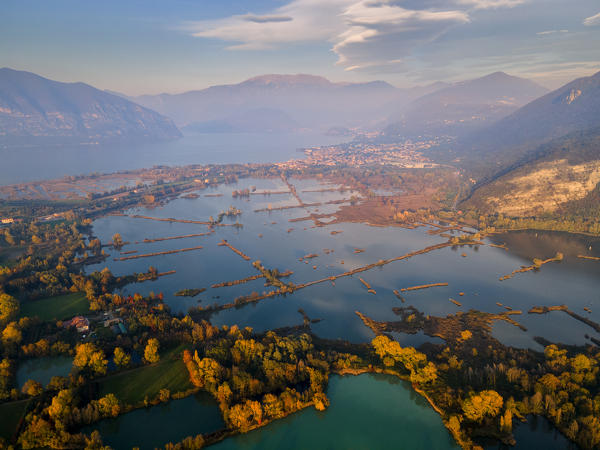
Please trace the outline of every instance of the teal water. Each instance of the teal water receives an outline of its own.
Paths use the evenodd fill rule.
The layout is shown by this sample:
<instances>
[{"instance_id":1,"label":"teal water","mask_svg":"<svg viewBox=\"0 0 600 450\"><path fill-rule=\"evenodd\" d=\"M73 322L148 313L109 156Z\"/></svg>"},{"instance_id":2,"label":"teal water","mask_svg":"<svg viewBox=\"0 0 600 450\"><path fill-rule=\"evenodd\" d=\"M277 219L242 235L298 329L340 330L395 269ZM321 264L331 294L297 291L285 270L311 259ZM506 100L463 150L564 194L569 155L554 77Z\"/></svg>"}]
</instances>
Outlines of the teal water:
<instances>
[{"instance_id":1,"label":"teal water","mask_svg":"<svg viewBox=\"0 0 600 450\"><path fill-rule=\"evenodd\" d=\"M16 378L17 383L20 389L30 378L46 386L53 376L68 376L72 368L72 358L65 356L57 356L55 357L45 357L33 359L28 359L22 362L17 369Z\"/></svg>"},{"instance_id":2,"label":"teal water","mask_svg":"<svg viewBox=\"0 0 600 450\"><path fill-rule=\"evenodd\" d=\"M170 442L178 442L189 436L216 431L224 426L218 407L210 395L203 393L148 408L138 409L113 419L106 419L82 429L83 433L89 434L96 429L100 432L104 443L116 449L130 449L137 446L142 450L161 447Z\"/></svg>"},{"instance_id":3,"label":"teal water","mask_svg":"<svg viewBox=\"0 0 600 450\"><path fill-rule=\"evenodd\" d=\"M527 416L527 423L514 422L513 434L516 440L516 446L510 446L496 444L494 445L487 445L486 448L490 450L494 449L503 450L527 450L534 449L557 450L576 450L580 447L571 442L552 425L546 418L539 416Z\"/></svg>"},{"instance_id":4,"label":"teal water","mask_svg":"<svg viewBox=\"0 0 600 450\"><path fill-rule=\"evenodd\" d=\"M427 403L411 389L410 384L389 376L365 374L359 376L331 377L327 393L332 405L325 411L319 412L312 408L304 410L249 433L233 437L209 448L217 450L267 450L271 449L284 450L319 449L327 450L358 449L403 449L424 450L435 449L439 450L459 448L443 425L441 418Z\"/></svg>"}]
</instances>

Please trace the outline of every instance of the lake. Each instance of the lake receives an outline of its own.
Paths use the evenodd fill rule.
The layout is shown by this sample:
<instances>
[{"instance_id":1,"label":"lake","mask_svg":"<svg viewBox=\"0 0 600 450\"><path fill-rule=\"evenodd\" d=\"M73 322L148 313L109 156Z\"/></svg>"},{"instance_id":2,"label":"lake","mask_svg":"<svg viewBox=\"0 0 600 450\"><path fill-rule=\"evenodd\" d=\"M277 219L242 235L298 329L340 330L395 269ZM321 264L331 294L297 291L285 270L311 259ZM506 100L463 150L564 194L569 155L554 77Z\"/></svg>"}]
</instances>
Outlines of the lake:
<instances>
[{"instance_id":1,"label":"lake","mask_svg":"<svg viewBox=\"0 0 600 450\"><path fill-rule=\"evenodd\" d=\"M245 163L249 162L260 163L278 162L303 157L303 153L296 151L300 148L338 143L343 138L311 133L291 133L287 134L265 133L194 134L190 133L177 140L165 142L124 143L106 144L56 145L8 147L0 147L0 185L14 184L38 180L58 178L68 175L89 174L95 172L101 173L146 168L156 165L168 165L173 166L195 164Z\"/></svg>"},{"instance_id":2,"label":"lake","mask_svg":"<svg viewBox=\"0 0 600 450\"><path fill-rule=\"evenodd\" d=\"M425 450L434 449L439 450L459 448L444 426L440 417L421 396L417 395L408 383L390 376L365 374L358 376L332 376L326 393L332 405L321 413L312 408L306 409L246 434L227 439L209 448L216 450L252 450L267 449L288 450L311 449L337 450L348 449L397 449Z\"/></svg>"},{"instance_id":3,"label":"lake","mask_svg":"<svg viewBox=\"0 0 600 450\"><path fill-rule=\"evenodd\" d=\"M39 382L44 386L48 384L53 376L68 376L73 366L73 358L66 356L57 356L53 357L44 357L32 359L28 359L19 364L16 374L17 385L21 388L29 379Z\"/></svg>"},{"instance_id":4,"label":"lake","mask_svg":"<svg viewBox=\"0 0 600 450\"><path fill-rule=\"evenodd\" d=\"M124 449L138 447L143 450L161 447L170 442L178 442L186 437L218 430L224 426L217 404L209 394L202 393L177 400L173 400L168 403L146 408L137 409L113 419L105 419L97 423L84 428L82 432L89 434L96 429L100 432L104 443L116 449Z\"/></svg>"},{"instance_id":5,"label":"lake","mask_svg":"<svg viewBox=\"0 0 600 450\"><path fill-rule=\"evenodd\" d=\"M215 313L210 320L216 325L252 326L258 331L303 323L297 309L302 308L311 319L323 319L311 327L321 337L359 342L370 341L374 336L353 311L359 311L378 321L397 320L392 307L412 305L427 314L441 316L471 309L497 313L506 311L497 302L524 313L513 317L527 328L525 332L507 323L494 323L494 336L506 344L543 350L532 338L541 336L554 342L583 345L592 337L600 338L594 330L560 311L542 315L526 313L534 306L567 304L574 312L600 323L600 262L576 258L579 253L599 255L600 241L596 238L560 233L516 232L487 239L486 243L506 243L509 250L483 245L473 247L447 248L393 263L353 276L311 286L284 297L269 298L258 303ZM245 278L257 274L250 262L260 260L267 268L294 271L288 280L298 284L327 277L386 258L391 258L446 241L443 237L426 233L426 228L374 227L357 223L334 224L315 228L312 221L288 222L313 212L334 211L338 204L255 213L256 209L296 204L291 194L251 195L249 199L232 198L231 191L256 186L258 190L286 190L281 179L243 179L235 183L199 192L196 199L179 198L157 208L136 208L126 213L163 218L205 220L232 205L243 211L239 219L244 228L218 227L211 235L147 243L142 240L207 232L205 225L153 221L123 216L107 216L94 221L94 234L107 243L115 232L131 242L120 251L137 251L136 255L199 246L201 250L114 262L121 254L114 250L105 262L87 267L88 272L108 267L116 275L144 272L152 265L162 272L173 270L177 273L149 282L130 285L123 289L124 294L162 292L173 311L184 313L192 306L230 303L238 296L268 291L263 279L228 287L211 288L212 284ZM304 202L321 202L350 197L351 192L307 192L323 186L318 181L291 179ZM532 258L550 258L558 251L565 253L564 261L545 264L540 270L517 274L507 281L499 281L500 277L531 263ZM448 286L404 293L405 305L393 293L393 289L446 281ZM208 288L196 298L174 296L175 291L186 288ZM247 262L226 247L217 246L223 238L252 258ZM369 294L359 279L359 275L375 289L376 295ZM400 340L406 345L419 345L419 338ZM319 255L309 260L299 260L311 252ZM450 302L449 298L460 300L461 308ZM363 253L355 253L355 248L365 249Z\"/></svg>"}]
</instances>

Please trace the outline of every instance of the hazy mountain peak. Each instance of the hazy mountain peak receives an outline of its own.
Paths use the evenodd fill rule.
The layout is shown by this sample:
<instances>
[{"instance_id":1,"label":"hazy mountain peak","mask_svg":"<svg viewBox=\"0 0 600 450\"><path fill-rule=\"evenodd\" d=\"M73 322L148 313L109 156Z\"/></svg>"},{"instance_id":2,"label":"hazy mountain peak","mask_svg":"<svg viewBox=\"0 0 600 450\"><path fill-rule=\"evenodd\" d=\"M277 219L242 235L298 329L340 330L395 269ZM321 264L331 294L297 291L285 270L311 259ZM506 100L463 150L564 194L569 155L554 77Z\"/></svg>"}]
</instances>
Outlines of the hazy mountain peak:
<instances>
[{"instance_id":1,"label":"hazy mountain peak","mask_svg":"<svg viewBox=\"0 0 600 450\"><path fill-rule=\"evenodd\" d=\"M264 75L260 75L249 79L239 84L242 85L258 85L278 87L307 86L329 86L333 84L326 78L319 76L307 74L266 74Z\"/></svg>"},{"instance_id":2,"label":"hazy mountain peak","mask_svg":"<svg viewBox=\"0 0 600 450\"><path fill-rule=\"evenodd\" d=\"M168 118L123 98L99 90L82 82L66 83L50 80L30 72L1 68L0 73L0 136L6 139L40 137L84 138L93 139L116 138L170 138L179 137L180 133Z\"/></svg>"}]
</instances>

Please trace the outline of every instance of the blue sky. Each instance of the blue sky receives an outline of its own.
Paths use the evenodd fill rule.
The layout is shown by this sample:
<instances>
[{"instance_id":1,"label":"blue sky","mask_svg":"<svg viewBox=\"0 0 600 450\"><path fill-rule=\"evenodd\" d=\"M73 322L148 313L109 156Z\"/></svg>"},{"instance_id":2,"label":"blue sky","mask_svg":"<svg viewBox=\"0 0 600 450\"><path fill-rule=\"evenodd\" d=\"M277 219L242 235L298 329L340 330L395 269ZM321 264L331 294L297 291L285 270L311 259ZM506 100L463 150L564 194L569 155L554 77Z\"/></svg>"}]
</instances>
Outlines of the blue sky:
<instances>
[{"instance_id":1,"label":"blue sky","mask_svg":"<svg viewBox=\"0 0 600 450\"><path fill-rule=\"evenodd\" d=\"M60 81L84 81L97 87L132 94L186 91L224 83L233 83L263 73L310 73L325 76L335 81L362 81L382 79L402 88L439 80L452 81L471 78L499 70L530 78L552 88L579 76L588 75L600 70L600 2L596 0L254 0L250 1L192 0L0 0L0 65L33 72Z\"/></svg>"}]
</instances>

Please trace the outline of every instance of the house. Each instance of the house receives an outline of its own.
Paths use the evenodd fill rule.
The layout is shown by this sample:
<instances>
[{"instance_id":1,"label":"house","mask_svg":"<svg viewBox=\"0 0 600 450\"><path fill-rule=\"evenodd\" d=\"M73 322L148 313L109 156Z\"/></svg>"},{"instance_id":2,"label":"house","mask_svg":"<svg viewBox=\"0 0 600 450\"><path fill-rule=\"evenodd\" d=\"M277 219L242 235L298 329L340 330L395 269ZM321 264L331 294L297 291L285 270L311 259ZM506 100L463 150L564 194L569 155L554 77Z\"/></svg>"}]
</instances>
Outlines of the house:
<instances>
[{"instance_id":1,"label":"house","mask_svg":"<svg viewBox=\"0 0 600 450\"><path fill-rule=\"evenodd\" d=\"M89 320L82 316L75 316L70 320L63 323L63 328L68 328L75 327L78 333L83 333L89 331Z\"/></svg>"}]
</instances>

